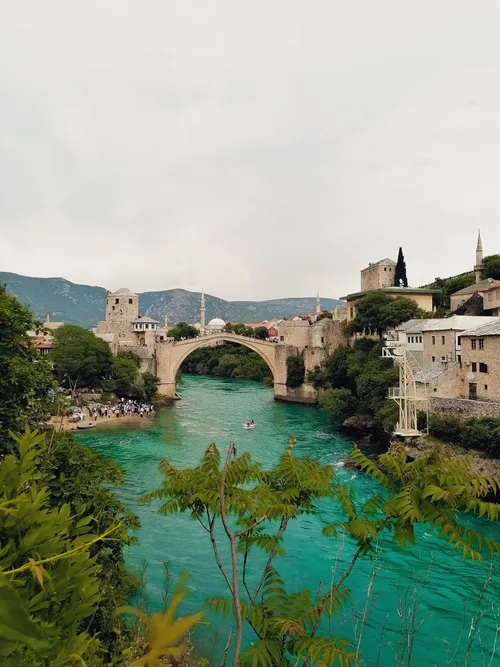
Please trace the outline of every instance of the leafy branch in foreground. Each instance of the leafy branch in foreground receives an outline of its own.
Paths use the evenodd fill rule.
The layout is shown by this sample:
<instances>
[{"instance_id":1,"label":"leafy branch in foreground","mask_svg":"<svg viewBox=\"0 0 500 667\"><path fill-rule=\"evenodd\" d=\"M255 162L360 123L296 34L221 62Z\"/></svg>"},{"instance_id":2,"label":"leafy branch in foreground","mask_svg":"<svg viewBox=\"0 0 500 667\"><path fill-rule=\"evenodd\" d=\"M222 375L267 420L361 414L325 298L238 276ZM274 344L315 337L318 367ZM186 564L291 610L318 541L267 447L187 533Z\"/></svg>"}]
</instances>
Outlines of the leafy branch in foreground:
<instances>
[{"instance_id":1,"label":"leafy branch in foreground","mask_svg":"<svg viewBox=\"0 0 500 667\"><path fill-rule=\"evenodd\" d=\"M160 465L165 480L159 489L143 497L142 501L162 500L159 513L168 514L189 512L208 534L216 562L231 596L207 599L207 606L212 612L235 617L235 628L232 664L277 667L308 664L349 666L358 663L359 649L329 633L330 620L344 605L350 593L345 584L359 558L376 555L380 536L389 533L402 548L415 542L414 523L428 523L456 549L461 548L463 557L481 558L481 551L500 552L500 545L459 524L458 511L472 511L496 521L500 513L500 505L484 502L487 494L500 488L500 479L475 479L468 459L461 458L450 461L433 452L414 462L407 463L405 449L397 446L376 461L366 458L359 449L354 449L353 457L358 467L377 480L381 487L380 492L361 505L356 504L352 488L338 483L333 468L307 458L297 459L293 453L295 438L290 438L287 449L272 470L265 470L246 452L238 456L234 444L230 444L224 462L214 443L208 447L199 465L191 469L178 469L164 460ZM306 514L318 513L317 502L324 499L336 500L345 519L325 526L323 534L338 539L339 533L354 540L356 547L344 572L325 590L288 591L275 566L275 557L284 555L282 541L289 522ZM224 563L220 555L221 530L230 547L230 566ZM244 624L252 630L253 641L241 652ZM256 549L266 554L264 565L257 566L252 556Z\"/></svg>"},{"instance_id":2,"label":"leafy branch in foreground","mask_svg":"<svg viewBox=\"0 0 500 667\"><path fill-rule=\"evenodd\" d=\"M202 525L210 540L216 562L230 592L230 598L210 598L206 605L216 613L233 614L236 622L232 665L256 664L274 666L297 664L313 660L332 665L338 662L342 665L354 664L354 652L346 640L316 636L321 622L337 612L350 593L340 583L327 592L306 590L289 593L273 565L274 557L284 555L281 543L290 520L317 512L316 501L325 498L333 498L337 490L333 468L307 458L299 459L293 455L294 438L290 438L287 448L274 469L265 470L246 453L237 455L234 443L230 445L223 465L218 448L213 444L208 447L199 465L192 469L179 470L164 460L160 465L165 479L161 488L144 497L144 501L163 500L158 512L165 514L187 512ZM258 577L249 577L251 555L254 549L263 551L267 557ZM216 530L222 528L231 550L231 567L225 567L220 556L220 538ZM240 656L240 649L244 622L250 627L255 637L252 643ZM240 585L244 596L240 598Z\"/></svg>"},{"instance_id":3,"label":"leafy branch in foreground","mask_svg":"<svg viewBox=\"0 0 500 667\"><path fill-rule=\"evenodd\" d=\"M474 472L473 459L467 456L459 456L449 460L434 449L414 461L408 462L403 445L395 445L391 451L379 457L377 462L367 459L357 447L353 451L352 456L358 467L379 482L389 492L386 500L379 497L372 498L369 502L386 529L391 531L394 539L402 548L408 543L415 544L414 524L428 524L437 531L438 536L446 539L454 551L460 548L463 558L470 557L472 561L482 559L485 552L500 555L500 544L482 536L480 532L469 529L460 524L458 518L458 512L470 512L486 517L491 521L497 521L500 515L500 504L486 501L486 496L491 493L497 494L500 489L500 477L478 477ZM372 538L368 531L375 529L374 523L361 525L359 535L360 541L369 551L372 546Z\"/></svg>"}]
</instances>

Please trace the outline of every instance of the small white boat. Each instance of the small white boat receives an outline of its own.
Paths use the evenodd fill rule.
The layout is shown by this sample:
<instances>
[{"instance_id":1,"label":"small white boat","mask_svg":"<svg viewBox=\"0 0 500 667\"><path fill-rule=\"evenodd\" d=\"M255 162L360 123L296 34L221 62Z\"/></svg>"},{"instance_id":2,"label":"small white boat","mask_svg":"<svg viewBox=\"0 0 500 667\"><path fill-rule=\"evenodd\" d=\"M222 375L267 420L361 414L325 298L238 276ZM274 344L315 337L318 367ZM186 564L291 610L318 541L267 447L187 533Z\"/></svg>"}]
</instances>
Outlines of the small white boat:
<instances>
[{"instance_id":1,"label":"small white boat","mask_svg":"<svg viewBox=\"0 0 500 667\"><path fill-rule=\"evenodd\" d=\"M88 422L90 423L82 424L78 424L76 428L79 430L86 430L91 429L96 427L96 424L92 422Z\"/></svg>"},{"instance_id":2,"label":"small white boat","mask_svg":"<svg viewBox=\"0 0 500 667\"><path fill-rule=\"evenodd\" d=\"M251 429L255 428L255 423L253 424L243 424L243 428L247 429Z\"/></svg>"}]
</instances>

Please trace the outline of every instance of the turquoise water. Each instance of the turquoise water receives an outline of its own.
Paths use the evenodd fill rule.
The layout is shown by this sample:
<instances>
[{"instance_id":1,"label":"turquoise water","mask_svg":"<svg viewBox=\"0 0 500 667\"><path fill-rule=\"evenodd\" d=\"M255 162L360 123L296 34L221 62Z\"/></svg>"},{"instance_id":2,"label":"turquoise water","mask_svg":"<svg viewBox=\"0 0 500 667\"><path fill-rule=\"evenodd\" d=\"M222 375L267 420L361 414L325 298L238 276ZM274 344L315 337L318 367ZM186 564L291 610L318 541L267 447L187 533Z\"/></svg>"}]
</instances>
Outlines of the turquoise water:
<instances>
[{"instance_id":1,"label":"turquoise water","mask_svg":"<svg viewBox=\"0 0 500 667\"><path fill-rule=\"evenodd\" d=\"M187 515L164 517L157 514L154 506L137 504L139 496L161 486L158 462L165 456L173 465L186 467L196 465L208 443L214 442L223 450L232 439L239 450L247 450L266 466L274 464L285 447L290 433L297 438L295 453L335 465L339 481L353 484L357 500L364 501L377 491L376 484L365 476L341 467L352 446L348 440L331 432L324 415L313 407L274 402L271 389L257 383L200 376L186 376L181 387L182 400L158 413L152 426L135 430L81 433L78 439L121 464L126 472L126 484L117 491L123 502L139 515L141 522L137 545L129 548L127 558L130 568L137 568L143 558L148 560L147 586L154 608L161 605L163 561L169 559L175 576L188 569L191 594L184 604L183 613L199 610L207 596L226 595L225 585L215 563L206 531ZM374 569L378 571L372 585L371 611L365 625L361 641L363 664L384 667L397 664L401 641L400 599L411 603L411 591L417 589L417 629L411 663L415 667L463 665L468 632L480 590L488 573L487 565L463 562L457 554L452 554L444 542L421 529L416 546L402 551L392 542L384 542L377 561L358 561L348 581L352 594L351 601L334 621L331 631L356 643L365 605L368 583ZM291 523L284 541L286 556L275 563L290 590L317 589L320 579L328 587L334 570L337 578L350 560L355 547L347 541L341 545L321 535L321 527L340 518L336 506L326 502L322 507L322 517L306 517ZM468 666L500 665L500 646L490 664L495 630L495 616L500 613L500 570L494 570L480 609L482 614ZM210 624L199 627L195 640L201 655L210 655L215 633L225 638L229 626L226 619L210 617ZM500 527L474 518L472 523L500 542ZM242 423L251 417L258 424L254 430L243 430ZM221 549L223 560L229 562L227 550ZM430 566L426 582L422 582Z\"/></svg>"}]
</instances>

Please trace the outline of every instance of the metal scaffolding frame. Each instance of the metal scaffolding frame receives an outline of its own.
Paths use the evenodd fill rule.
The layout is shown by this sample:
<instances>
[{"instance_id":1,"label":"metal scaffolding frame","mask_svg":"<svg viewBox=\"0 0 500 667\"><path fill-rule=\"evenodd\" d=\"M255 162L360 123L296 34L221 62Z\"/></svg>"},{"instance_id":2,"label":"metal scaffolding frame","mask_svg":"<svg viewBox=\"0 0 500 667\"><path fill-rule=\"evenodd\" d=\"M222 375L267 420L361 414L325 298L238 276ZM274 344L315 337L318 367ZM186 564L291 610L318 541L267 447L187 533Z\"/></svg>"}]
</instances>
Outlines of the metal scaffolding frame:
<instances>
[{"instance_id":1,"label":"metal scaffolding frame","mask_svg":"<svg viewBox=\"0 0 500 667\"><path fill-rule=\"evenodd\" d=\"M403 346L396 347L386 347L382 348L382 356L386 358L390 358L397 362L399 369L399 386L394 388L389 388L389 398L393 400L398 404L399 410L399 419L395 429L394 434L401 437L416 437L422 435L417 426L417 405L424 400L428 412L427 390L427 386L424 382L425 392L426 396L418 396L417 393L414 371L419 369L418 363L413 355Z\"/></svg>"}]
</instances>

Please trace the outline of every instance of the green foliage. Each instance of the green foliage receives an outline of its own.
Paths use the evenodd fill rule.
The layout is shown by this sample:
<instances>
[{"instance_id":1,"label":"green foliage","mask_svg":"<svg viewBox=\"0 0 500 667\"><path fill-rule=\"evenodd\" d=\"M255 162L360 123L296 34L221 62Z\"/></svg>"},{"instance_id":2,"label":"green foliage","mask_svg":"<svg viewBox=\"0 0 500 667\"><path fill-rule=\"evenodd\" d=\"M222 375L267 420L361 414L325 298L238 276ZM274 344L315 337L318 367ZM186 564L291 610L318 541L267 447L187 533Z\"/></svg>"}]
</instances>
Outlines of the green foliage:
<instances>
[{"instance_id":1,"label":"green foliage","mask_svg":"<svg viewBox=\"0 0 500 667\"><path fill-rule=\"evenodd\" d=\"M51 403L49 391L55 386L49 363L33 346L27 334L28 330L34 330L37 326L28 308L21 305L16 298L6 293L5 288L0 285L0 456L10 444L8 434L10 430L24 429L25 425L35 426L51 414Z\"/></svg>"},{"instance_id":2,"label":"green foliage","mask_svg":"<svg viewBox=\"0 0 500 667\"><path fill-rule=\"evenodd\" d=\"M484 269L481 275L482 279L491 278L496 280L500 280L500 254L495 254L485 257L483 260Z\"/></svg>"},{"instance_id":3,"label":"green foliage","mask_svg":"<svg viewBox=\"0 0 500 667\"><path fill-rule=\"evenodd\" d=\"M318 403L319 407L327 412L330 420L334 423L342 421L356 413L357 405L357 401L349 389L337 388L335 389L329 389L320 393L318 397Z\"/></svg>"},{"instance_id":4,"label":"green foliage","mask_svg":"<svg viewBox=\"0 0 500 667\"><path fill-rule=\"evenodd\" d=\"M383 331L388 328L394 327L412 318L419 317L422 313L416 303L407 297L399 296L394 298L382 291L375 291L367 294L356 303L356 316L349 324L350 333L362 333L381 336Z\"/></svg>"},{"instance_id":5,"label":"green foliage","mask_svg":"<svg viewBox=\"0 0 500 667\"><path fill-rule=\"evenodd\" d=\"M54 369L60 381L67 381L73 391L79 386L85 386L92 387L97 386L102 379L110 375L113 365L113 357L108 344L95 336L92 332L73 325L66 325L54 331L54 341L50 356L54 364Z\"/></svg>"},{"instance_id":6,"label":"green foliage","mask_svg":"<svg viewBox=\"0 0 500 667\"><path fill-rule=\"evenodd\" d=\"M329 379L327 371L324 367L317 365L312 369L307 372L306 378L308 383L313 385L317 389L319 389L327 387L329 383Z\"/></svg>"},{"instance_id":7,"label":"green foliage","mask_svg":"<svg viewBox=\"0 0 500 667\"><path fill-rule=\"evenodd\" d=\"M97 635L103 627L95 631L95 617L109 592L103 586L110 574L103 571L99 562L99 550L92 549L100 541L101 549L109 550L101 541L103 535L113 533L122 545L126 537L122 524L112 524L96 538L96 534L103 524L82 499L70 504L57 497L54 489L59 488L61 493L70 494L52 472L53 455L43 436L28 431L17 439L14 452L6 456L0 464L0 638L0 653L2 664L51 665L66 665L71 656L98 655L106 648ZM11 618L10 627L6 627L5 617ZM101 664L102 658L93 664Z\"/></svg>"},{"instance_id":8,"label":"green foliage","mask_svg":"<svg viewBox=\"0 0 500 667\"><path fill-rule=\"evenodd\" d=\"M397 262L395 269L394 280L394 286L399 287L399 286L408 287L408 281L407 276L406 265L402 249L400 246L399 250Z\"/></svg>"},{"instance_id":9,"label":"green foliage","mask_svg":"<svg viewBox=\"0 0 500 667\"><path fill-rule=\"evenodd\" d=\"M352 347L339 347L327 359L324 367L326 376L332 389L321 394L318 405L328 413L331 421L335 423L355 414L360 414L372 420L374 433L378 436L391 434L398 417L397 410L393 402L387 401L388 389L398 383L398 372L390 359L382 358L382 343L366 338L356 339Z\"/></svg>"},{"instance_id":10,"label":"green foliage","mask_svg":"<svg viewBox=\"0 0 500 667\"><path fill-rule=\"evenodd\" d=\"M268 330L266 326L252 327L240 322L228 322L225 326L224 330L229 333L233 333L247 337L259 339L264 340L268 338Z\"/></svg>"},{"instance_id":11,"label":"green foliage","mask_svg":"<svg viewBox=\"0 0 500 667\"><path fill-rule=\"evenodd\" d=\"M351 505L348 509L350 533L358 535L358 545L366 553L373 552L375 538L387 530L402 549L408 543L415 544L414 524L427 524L440 537L446 539L452 550L460 550L464 559L481 560L485 553L491 556L500 553L500 544L482 536L479 532L467 528L459 523L459 512L470 512L486 517L491 521L497 521L500 515L500 504L484 501L489 492L498 493L500 489L500 477L477 478L473 472L472 458L464 456L446 460L436 449L411 462L407 462L406 452L403 445L397 445L389 452L379 457L377 462L366 458L359 449L355 448L352 456L357 465L387 489L389 496L387 500L372 500L364 505L365 515L374 513L372 519L357 516Z\"/></svg>"},{"instance_id":12,"label":"green foliage","mask_svg":"<svg viewBox=\"0 0 500 667\"><path fill-rule=\"evenodd\" d=\"M163 514L188 513L204 527L214 548L214 555L231 596L207 599L207 607L216 613L237 615L236 600L240 606L242 619L253 631L255 639L240 657L239 665L293 665L311 659L329 664L354 664L354 654L348 642L331 637L315 637L321 622L337 613L350 593L340 584L315 594L308 590L289 593L273 563L275 557L284 554L281 544L289 521L316 511L316 503L321 499L334 497L340 486L334 484L335 476L333 469L309 458L299 459L293 455L294 440L292 437L276 468L265 470L246 453L236 456L232 444L222 468L220 452L214 444L208 447L199 465L190 469L178 469L165 460L159 465L164 478L161 488L142 499L149 502L158 500L162 503L158 511ZM223 532L222 497L226 513L231 514L231 524L235 526L234 540L235 556L233 577L228 573L219 559L217 542ZM251 586L246 576L255 550L265 553L265 562L258 581ZM241 599L234 594L234 575L241 580L246 595ZM256 562L262 562L261 554L256 554Z\"/></svg>"},{"instance_id":13,"label":"green foliage","mask_svg":"<svg viewBox=\"0 0 500 667\"><path fill-rule=\"evenodd\" d=\"M137 388L138 372L138 368L134 360L123 356L113 357L113 367L114 389L115 392L118 397L137 397L138 393Z\"/></svg>"},{"instance_id":14,"label":"green foliage","mask_svg":"<svg viewBox=\"0 0 500 667\"><path fill-rule=\"evenodd\" d=\"M182 372L214 375L259 381L263 381L272 379L271 372L266 362L256 353L244 346L233 343L226 343L213 347L205 347L195 350L186 358L181 367Z\"/></svg>"},{"instance_id":15,"label":"green foliage","mask_svg":"<svg viewBox=\"0 0 500 667\"><path fill-rule=\"evenodd\" d=\"M157 395L159 380L158 378L148 371L146 371L142 374L142 378L143 394L147 400L151 401L155 399Z\"/></svg>"},{"instance_id":16,"label":"green foliage","mask_svg":"<svg viewBox=\"0 0 500 667\"><path fill-rule=\"evenodd\" d=\"M287 375L286 386L292 388L296 388L302 385L305 379L305 367L303 358L299 355L293 355L286 358Z\"/></svg>"},{"instance_id":17,"label":"green foliage","mask_svg":"<svg viewBox=\"0 0 500 667\"><path fill-rule=\"evenodd\" d=\"M468 272L445 279L437 278L427 287L442 290L443 295L448 296L475 283L475 276L474 272Z\"/></svg>"},{"instance_id":18,"label":"green foliage","mask_svg":"<svg viewBox=\"0 0 500 667\"><path fill-rule=\"evenodd\" d=\"M446 442L458 444L468 449L474 449L481 450L489 456L497 458L500 457L500 418L488 417L481 418L473 417L463 420L459 417L455 415L431 415L429 418L429 430L430 434Z\"/></svg>"},{"instance_id":19,"label":"green foliage","mask_svg":"<svg viewBox=\"0 0 500 667\"><path fill-rule=\"evenodd\" d=\"M188 324L185 322L180 322L167 333L167 337L173 337L176 341L185 339L189 339L197 337L199 333L198 329L192 325Z\"/></svg>"}]
</instances>

